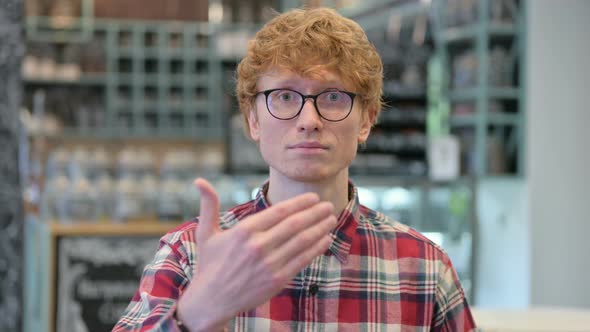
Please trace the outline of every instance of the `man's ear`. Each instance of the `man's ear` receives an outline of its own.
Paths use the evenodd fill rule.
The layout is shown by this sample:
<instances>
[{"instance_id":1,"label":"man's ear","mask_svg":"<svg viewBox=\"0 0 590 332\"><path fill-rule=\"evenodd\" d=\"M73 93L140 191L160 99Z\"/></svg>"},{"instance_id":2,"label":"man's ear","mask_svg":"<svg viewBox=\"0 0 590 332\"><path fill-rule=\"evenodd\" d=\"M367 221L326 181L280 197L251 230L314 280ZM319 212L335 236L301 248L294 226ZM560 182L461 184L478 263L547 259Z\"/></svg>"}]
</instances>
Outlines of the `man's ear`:
<instances>
[{"instance_id":1,"label":"man's ear","mask_svg":"<svg viewBox=\"0 0 590 332\"><path fill-rule=\"evenodd\" d=\"M372 110L367 110L367 112L361 116L361 124L358 137L358 144L362 144L366 142L370 133L371 129L375 119L375 112Z\"/></svg>"},{"instance_id":2,"label":"man's ear","mask_svg":"<svg viewBox=\"0 0 590 332\"><path fill-rule=\"evenodd\" d=\"M250 136L253 141L258 142L260 138L260 128L255 109L249 111L248 116L248 124L249 128Z\"/></svg>"}]
</instances>

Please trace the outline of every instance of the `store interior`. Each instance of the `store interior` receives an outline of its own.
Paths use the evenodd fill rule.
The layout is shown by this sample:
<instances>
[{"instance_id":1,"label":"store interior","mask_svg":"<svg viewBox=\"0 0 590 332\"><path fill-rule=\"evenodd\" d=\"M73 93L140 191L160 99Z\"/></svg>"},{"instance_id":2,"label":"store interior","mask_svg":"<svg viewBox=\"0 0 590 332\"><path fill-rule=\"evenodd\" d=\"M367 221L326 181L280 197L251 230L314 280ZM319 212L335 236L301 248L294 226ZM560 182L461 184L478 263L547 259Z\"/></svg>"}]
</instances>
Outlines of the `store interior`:
<instances>
[{"instance_id":1,"label":"store interior","mask_svg":"<svg viewBox=\"0 0 590 332\"><path fill-rule=\"evenodd\" d=\"M587 103L590 47L589 31L590 1L512 0L153 0L5 0L0 11L0 59L0 123L0 165L7 171L0 175L1 240L0 275L0 331L110 331L135 292L143 267L152 260L159 237L199 213L199 192L192 183L197 176L208 179L217 189L223 210L252 199L269 171L255 144L244 135L235 92L235 69L255 32L276 13L300 6L328 6L361 24L384 63L383 112L350 168L351 180L358 186L360 202L420 231L449 254L477 319L490 330L530 331L522 320L541 321L546 331L590 331L590 203L590 158Z\"/></svg>"}]
</instances>

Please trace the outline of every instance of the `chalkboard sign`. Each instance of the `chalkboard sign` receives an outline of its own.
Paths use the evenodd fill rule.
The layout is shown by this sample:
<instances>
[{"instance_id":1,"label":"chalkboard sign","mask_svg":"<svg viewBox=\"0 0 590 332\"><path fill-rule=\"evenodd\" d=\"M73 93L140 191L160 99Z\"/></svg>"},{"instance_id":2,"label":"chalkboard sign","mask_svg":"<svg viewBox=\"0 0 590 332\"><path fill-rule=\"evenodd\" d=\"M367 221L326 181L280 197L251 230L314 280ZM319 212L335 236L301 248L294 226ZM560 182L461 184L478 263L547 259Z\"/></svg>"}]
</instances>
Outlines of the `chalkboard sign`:
<instances>
[{"instance_id":1,"label":"chalkboard sign","mask_svg":"<svg viewBox=\"0 0 590 332\"><path fill-rule=\"evenodd\" d=\"M111 331L113 327L124 311L137 289L142 272L146 264L153 259L158 243L158 237L150 236L85 236L69 237L58 237L57 256L58 263L57 308L56 331L65 332L95 332Z\"/></svg>"}]
</instances>

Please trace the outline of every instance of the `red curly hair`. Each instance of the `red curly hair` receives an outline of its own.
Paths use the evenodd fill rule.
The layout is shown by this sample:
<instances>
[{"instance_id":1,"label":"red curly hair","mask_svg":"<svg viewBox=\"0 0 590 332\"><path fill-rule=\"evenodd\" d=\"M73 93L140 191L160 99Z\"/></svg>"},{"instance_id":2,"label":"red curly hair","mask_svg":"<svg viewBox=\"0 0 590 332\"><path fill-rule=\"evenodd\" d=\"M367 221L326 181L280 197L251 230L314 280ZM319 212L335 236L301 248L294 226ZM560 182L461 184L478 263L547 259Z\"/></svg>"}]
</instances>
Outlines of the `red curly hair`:
<instances>
[{"instance_id":1,"label":"red curly hair","mask_svg":"<svg viewBox=\"0 0 590 332\"><path fill-rule=\"evenodd\" d=\"M277 16L264 25L249 43L247 53L237 67L237 94L240 110L244 118L246 135L250 136L248 122L248 115L254 108L254 102L257 91L257 80L270 67L286 68L304 77L312 77L323 69L334 71L346 83L352 86L363 111L363 117L368 115L374 124L382 107L383 64L379 55L361 27L354 21L344 17L331 8L314 8L312 9L295 9Z\"/></svg>"}]
</instances>

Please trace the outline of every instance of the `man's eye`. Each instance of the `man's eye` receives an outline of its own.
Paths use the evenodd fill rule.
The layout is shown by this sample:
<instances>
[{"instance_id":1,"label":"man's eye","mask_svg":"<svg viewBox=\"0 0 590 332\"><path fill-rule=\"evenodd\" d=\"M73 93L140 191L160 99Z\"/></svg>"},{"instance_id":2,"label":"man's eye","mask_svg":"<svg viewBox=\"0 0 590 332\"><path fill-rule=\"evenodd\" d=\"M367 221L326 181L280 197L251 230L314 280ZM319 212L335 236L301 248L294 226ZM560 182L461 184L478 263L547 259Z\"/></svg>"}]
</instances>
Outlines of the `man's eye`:
<instances>
[{"instance_id":1,"label":"man's eye","mask_svg":"<svg viewBox=\"0 0 590 332\"><path fill-rule=\"evenodd\" d=\"M293 100L293 94L289 92L284 92L279 95L279 100L282 101L287 102Z\"/></svg>"},{"instance_id":2,"label":"man's eye","mask_svg":"<svg viewBox=\"0 0 590 332\"><path fill-rule=\"evenodd\" d=\"M341 93L337 92L328 92L326 96L326 100L330 102L337 102L341 100L342 98L342 97Z\"/></svg>"},{"instance_id":3,"label":"man's eye","mask_svg":"<svg viewBox=\"0 0 590 332\"><path fill-rule=\"evenodd\" d=\"M330 93L328 96L329 100L332 101L336 101L340 100L340 94L338 93Z\"/></svg>"}]
</instances>

